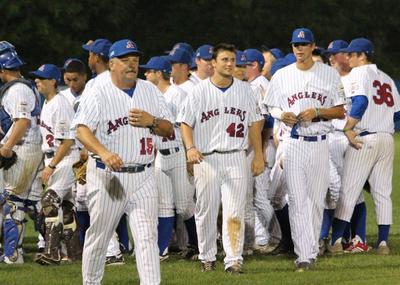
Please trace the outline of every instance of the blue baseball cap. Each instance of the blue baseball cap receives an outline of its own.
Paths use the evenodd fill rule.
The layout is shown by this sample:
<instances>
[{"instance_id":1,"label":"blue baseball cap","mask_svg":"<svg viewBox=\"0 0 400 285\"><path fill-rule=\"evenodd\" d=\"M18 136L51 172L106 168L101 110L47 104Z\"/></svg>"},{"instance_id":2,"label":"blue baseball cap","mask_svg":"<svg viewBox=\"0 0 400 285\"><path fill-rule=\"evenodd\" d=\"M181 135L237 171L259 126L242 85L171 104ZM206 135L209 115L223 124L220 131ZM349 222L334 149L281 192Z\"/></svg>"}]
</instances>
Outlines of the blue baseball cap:
<instances>
[{"instance_id":1,"label":"blue baseball cap","mask_svg":"<svg viewBox=\"0 0 400 285\"><path fill-rule=\"evenodd\" d=\"M247 60L245 55L243 51L237 50L236 51L236 66L245 66L247 64Z\"/></svg>"},{"instance_id":2,"label":"blue baseball cap","mask_svg":"<svg viewBox=\"0 0 400 285\"><path fill-rule=\"evenodd\" d=\"M311 30L307 28L298 28L293 31L292 36L291 44L296 43L314 43L314 36Z\"/></svg>"},{"instance_id":3,"label":"blue baseball cap","mask_svg":"<svg viewBox=\"0 0 400 285\"><path fill-rule=\"evenodd\" d=\"M276 48L273 48L269 50L271 53L275 58L275 59L279 59L284 57L285 55L280 49Z\"/></svg>"},{"instance_id":4,"label":"blue baseball cap","mask_svg":"<svg viewBox=\"0 0 400 285\"><path fill-rule=\"evenodd\" d=\"M187 50L179 48L178 49L172 50L167 58L170 62L174 63L178 63L187 64L190 66L192 61L192 57L190 53Z\"/></svg>"},{"instance_id":5,"label":"blue baseball cap","mask_svg":"<svg viewBox=\"0 0 400 285\"><path fill-rule=\"evenodd\" d=\"M208 44L206 44L201 46L197 49L195 54L196 58L200 58L204 60L211 60L212 58L213 48L214 47Z\"/></svg>"},{"instance_id":6,"label":"blue baseball cap","mask_svg":"<svg viewBox=\"0 0 400 285\"><path fill-rule=\"evenodd\" d=\"M156 56L151 58L150 59L145 65L140 65L141 68L148 70L157 70L167 73L171 73L171 68L172 70L171 64L166 57L160 56Z\"/></svg>"},{"instance_id":7,"label":"blue baseball cap","mask_svg":"<svg viewBox=\"0 0 400 285\"><path fill-rule=\"evenodd\" d=\"M192 59L190 65L190 70L196 69L197 67L196 60L196 56L194 55L193 54Z\"/></svg>"},{"instance_id":8,"label":"blue baseball cap","mask_svg":"<svg viewBox=\"0 0 400 285\"><path fill-rule=\"evenodd\" d=\"M111 45L112 45L110 41L106 39L96 39L95 41L89 44L86 44L82 45L82 48L90 52L92 52L98 55L108 58L109 52Z\"/></svg>"},{"instance_id":9,"label":"blue baseball cap","mask_svg":"<svg viewBox=\"0 0 400 285\"><path fill-rule=\"evenodd\" d=\"M124 40L120 40L113 43L109 50L109 58L111 59L116 57L120 57L129 54L133 54L138 55L142 53L139 51L137 46L132 40L128 39L122 39Z\"/></svg>"},{"instance_id":10,"label":"blue baseball cap","mask_svg":"<svg viewBox=\"0 0 400 285\"><path fill-rule=\"evenodd\" d=\"M296 58L294 54L292 53L288 53L284 58L287 62L288 64L292 64L292 63L296 62L297 59Z\"/></svg>"},{"instance_id":11,"label":"blue baseball cap","mask_svg":"<svg viewBox=\"0 0 400 285\"><path fill-rule=\"evenodd\" d=\"M175 44L174 45L171 50L166 53L170 54L175 50L179 49L183 49L187 51L190 55L193 55L194 53L192 46L189 44L184 42L180 42Z\"/></svg>"},{"instance_id":12,"label":"blue baseball cap","mask_svg":"<svg viewBox=\"0 0 400 285\"><path fill-rule=\"evenodd\" d=\"M258 62L261 67L264 66L265 62L265 60L261 52L256 49L247 49L243 52L245 56L247 61L246 64L250 64L254 62Z\"/></svg>"},{"instance_id":13,"label":"blue baseball cap","mask_svg":"<svg viewBox=\"0 0 400 285\"><path fill-rule=\"evenodd\" d=\"M44 64L40 66L36 71L30 72L33 75L38 78L49 79L54 79L58 82L60 82L61 78L61 72L57 66L53 64Z\"/></svg>"},{"instance_id":14,"label":"blue baseball cap","mask_svg":"<svg viewBox=\"0 0 400 285\"><path fill-rule=\"evenodd\" d=\"M349 47L339 50L342 52L348 53L355 52L364 52L368 54L372 54L374 52L374 48L373 45L371 41L365 38L355 38L357 39L353 39L348 46Z\"/></svg>"},{"instance_id":15,"label":"blue baseball cap","mask_svg":"<svg viewBox=\"0 0 400 285\"><path fill-rule=\"evenodd\" d=\"M329 43L328 48L327 46L326 52L330 54L335 54L341 52L340 50L348 47L348 42L338 39L340 40L335 40Z\"/></svg>"}]
</instances>

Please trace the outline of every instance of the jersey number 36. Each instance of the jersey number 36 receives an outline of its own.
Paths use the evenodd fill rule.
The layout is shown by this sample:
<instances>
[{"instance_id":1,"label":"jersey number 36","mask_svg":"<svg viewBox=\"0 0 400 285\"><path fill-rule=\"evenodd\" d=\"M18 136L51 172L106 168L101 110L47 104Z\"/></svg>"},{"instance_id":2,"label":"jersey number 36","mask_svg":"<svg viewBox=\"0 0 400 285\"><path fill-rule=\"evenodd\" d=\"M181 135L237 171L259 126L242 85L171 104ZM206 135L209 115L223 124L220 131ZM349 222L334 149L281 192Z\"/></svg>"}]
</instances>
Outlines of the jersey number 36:
<instances>
[{"instance_id":1,"label":"jersey number 36","mask_svg":"<svg viewBox=\"0 0 400 285\"><path fill-rule=\"evenodd\" d=\"M374 95L373 98L375 104L380 105L384 103L389 107L395 106L394 105L394 100L392 94L392 89L390 85L386 83L382 84L380 81L376 80L373 83L373 87L377 89L377 95Z\"/></svg>"}]
</instances>

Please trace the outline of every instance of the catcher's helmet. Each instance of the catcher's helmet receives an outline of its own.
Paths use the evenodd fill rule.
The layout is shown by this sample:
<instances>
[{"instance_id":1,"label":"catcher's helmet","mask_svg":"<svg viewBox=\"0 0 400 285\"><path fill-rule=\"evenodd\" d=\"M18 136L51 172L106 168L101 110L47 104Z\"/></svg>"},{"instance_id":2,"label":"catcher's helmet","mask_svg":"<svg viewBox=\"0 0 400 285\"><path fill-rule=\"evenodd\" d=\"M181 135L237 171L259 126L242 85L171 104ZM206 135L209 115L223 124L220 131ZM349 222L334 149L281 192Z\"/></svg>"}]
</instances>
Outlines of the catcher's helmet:
<instances>
[{"instance_id":1,"label":"catcher's helmet","mask_svg":"<svg viewBox=\"0 0 400 285\"><path fill-rule=\"evenodd\" d=\"M2 54L8 51L15 51L15 46L10 43L6 41L0 41L0 54Z\"/></svg>"},{"instance_id":2,"label":"catcher's helmet","mask_svg":"<svg viewBox=\"0 0 400 285\"><path fill-rule=\"evenodd\" d=\"M4 53L0 54L0 69L17 69L23 65L25 64L22 60L18 55L15 50L11 51L8 51Z\"/></svg>"}]
</instances>

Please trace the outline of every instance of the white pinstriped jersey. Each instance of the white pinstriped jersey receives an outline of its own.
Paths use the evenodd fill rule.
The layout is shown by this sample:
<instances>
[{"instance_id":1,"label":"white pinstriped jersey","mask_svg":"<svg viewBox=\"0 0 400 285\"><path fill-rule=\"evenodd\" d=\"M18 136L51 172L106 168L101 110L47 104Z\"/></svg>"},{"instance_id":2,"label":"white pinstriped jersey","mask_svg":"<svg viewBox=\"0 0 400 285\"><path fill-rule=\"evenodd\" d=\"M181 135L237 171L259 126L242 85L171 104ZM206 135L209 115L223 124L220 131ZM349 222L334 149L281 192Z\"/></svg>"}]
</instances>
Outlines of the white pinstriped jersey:
<instances>
[{"instance_id":1,"label":"white pinstriped jersey","mask_svg":"<svg viewBox=\"0 0 400 285\"><path fill-rule=\"evenodd\" d=\"M194 86L195 86L193 82L189 80L188 80L183 83L178 85L175 84L176 86L180 88L187 94L188 94L193 90Z\"/></svg>"},{"instance_id":2,"label":"white pinstriped jersey","mask_svg":"<svg viewBox=\"0 0 400 285\"><path fill-rule=\"evenodd\" d=\"M172 116L172 123L175 123L180 107L182 106L187 96L185 92L176 85L171 85L163 95L165 99ZM183 145L181 136L179 126L174 126L174 134L169 137L159 137L159 140L157 140L157 149L167 149L181 146Z\"/></svg>"},{"instance_id":3,"label":"white pinstriped jersey","mask_svg":"<svg viewBox=\"0 0 400 285\"><path fill-rule=\"evenodd\" d=\"M189 78L189 80L194 84L192 85L196 85L202 81L204 79L200 79L197 74L196 72L193 72Z\"/></svg>"},{"instance_id":4,"label":"white pinstriped jersey","mask_svg":"<svg viewBox=\"0 0 400 285\"><path fill-rule=\"evenodd\" d=\"M60 139L75 139L74 132L70 131L70 125L72 120L74 116L74 112L68 100L63 96L58 94L49 101L46 100L42 108L42 112L40 118L40 129L42 136L42 152L56 151L60 143ZM75 145L70 148L72 149L76 149Z\"/></svg>"},{"instance_id":5,"label":"white pinstriped jersey","mask_svg":"<svg viewBox=\"0 0 400 285\"><path fill-rule=\"evenodd\" d=\"M346 123L346 118L344 119L333 119L332 122L334 129L339 130L343 130L344 127ZM349 75L344 75L346 76L341 76L342 86L343 84L343 89L346 95L349 91L350 86L349 81ZM347 105L345 105L346 112L347 114L348 107L347 109ZM348 98L347 103L349 100Z\"/></svg>"},{"instance_id":6,"label":"white pinstriped jersey","mask_svg":"<svg viewBox=\"0 0 400 285\"><path fill-rule=\"evenodd\" d=\"M385 73L377 68L376 64L369 64L353 68L349 76L350 87L349 92L345 95L349 98L359 95L363 95L367 96L369 102L366 110L360 122L356 125L355 130L360 131L394 133L394 125L393 116L394 112L400 111L399 95L396 86L391 78Z\"/></svg>"},{"instance_id":7,"label":"white pinstriped jersey","mask_svg":"<svg viewBox=\"0 0 400 285\"><path fill-rule=\"evenodd\" d=\"M128 121L128 114L130 109L137 108L146 111L154 116L171 120L171 116L166 104L165 100L160 92L152 83L137 79L135 90L132 97L131 97L113 84L111 80L105 80L94 86L82 98L72 124L70 127L75 129L80 124L85 125L93 132L98 140L110 151L119 155L125 164L146 164L152 162L154 158L154 147L155 135L151 134L149 128L132 127Z\"/></svg>"},{"instance_id":8,"label":"white pinstriped jersey","mask_svg":"<svg viewBox=\"0 0 400 285\"><path fill-rule=\"evenodd\" d=\"M296 116L301 112L309 108L328 108L345 104L344 94L339 74L336 70L322 63L317 62L308 70L304 71L297 68L296 63L292 64L277 71L271 80L267 92L268 95L264 97L264 104L270 107L279 107L285 112L293 112ZM326 134L331 130L332 126L331 122L322 120L318 122L305 122L294 125L295 131L286 126L286 128L289 132L296 131L298 135L302 136Z\"/></svg>"},{"instance_id":9,"label":"white pinstriped jersey","mask_svg":"<svg viewBox=\"0 0 400 285\"><path fill-rule=\"evenodd\" d=\"M39 95L34 93L33 90L26 85L22 83L14 83L6 92L2 100L2 103L6 112L9 114L12 120L24 118L25 119L29 119L31 123L26 133L22 139L26 143L37 144L41 144L41 137L39 128L38 124L39 116L32 117L31 113L34 109L39 99ZM3 139L2 144L6 142L13 129L13 124Z\"/></svg>"},{"instance_id":10,"label":"white pinstriped jersey","mask_svg":"<svg viewBox=\"0 0 400 285\"><path fill-rule=\"evenodd\" d=\"M67 89L60 91L59 94L63 95L68 101L69 102L71 106L73 106L80 100L81 96L82 95L77 95L73 94L70 88L67 88Z\"/></svg>"},{"instance_id":11,"label":"white pinstriped jersey","mask_svg":"<svg viewBox=\"0 0 400 285\"><path fill-rule=\"evenodd\" d=\"M249 82L252 86L257 86L261 88L261 94L263 98L264 96L266 91L269 85L269 80L262 75L260 75L254 79L253 80Z\"/></svg>"},{"instance_id":12,"label":"white pinstriped jersey","mask_svg":"<svg viewBox=\"0 0 400 285\"><path fill-rule=\"evenodd\" d=\"M87 90L91 88L96 84L105 80L110 80L110 72L107 70L97 75L96 77L92 78L86 83L85 88L82 94L83 96L86 91Z\"/></svg>"},{"instance_id":13,"label":"white pinstriped jersey","mask_svg":"<svg viewBox=\"0 0 400 285\"><path fill-rule=\"evenodd\" d=\"M233 78L233 84L224 92L214 85L209 78L198 84L188 96L183 107L180 111L177 121L186 123L193 128L193 136L196 147L200 152L206 153L214 151L244 150L248 148L248 128L252 123L264 119L261 115L251 88L249 84Z\"/></svg>"}]
</instances>

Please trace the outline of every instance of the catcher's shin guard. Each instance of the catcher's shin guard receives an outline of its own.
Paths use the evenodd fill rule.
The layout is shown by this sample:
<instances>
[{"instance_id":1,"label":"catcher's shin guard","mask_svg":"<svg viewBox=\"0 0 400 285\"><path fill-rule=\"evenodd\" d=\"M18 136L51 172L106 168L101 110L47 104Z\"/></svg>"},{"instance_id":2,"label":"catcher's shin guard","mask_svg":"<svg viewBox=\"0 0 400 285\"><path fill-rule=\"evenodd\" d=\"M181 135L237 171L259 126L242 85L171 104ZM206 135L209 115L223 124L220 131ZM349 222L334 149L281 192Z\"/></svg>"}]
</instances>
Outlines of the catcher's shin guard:
<instances>
[{"instance_id":1,"label":"catcher's shin guard","mask_svg":"<svg viewBox=\"0 0 400 285\"><path fill-rule=\"evenodd\" d=\"M58 264L61 260L61 247L60 245L62 237L63 226L62 221L62 217L61 200L57 193L52 189L47 190L42 199L42 211L45 218L44 220L45 224L45 233L44 237L45 241L45 248L43 253L38 255L35 261L40 264L44 265L53 264Z\"/></svg>"},{"instance_id":2,"label":"catcher's shin guard","mask_svg":"<svg viewBox=\"0 0 400 285\"><path fill-rule=\"evenodd\" d=\"M70 261L74 261L82 258L82 250L79 237L79 231L77 221L76 214L74 210L74 204L69 201L63 201L62 208L63 206L63 224L64 222L63 238L66 246L68 258Z\"/></svg>"},{"instance_id":3,"label":"catcher's shin guard","mask_svg":"<svg viewBox=\"0 0 400 285\"><path fill-rule=\"evenodd\" d=\"M11 195L7 198L5 203L3 205L3 215L4 219L3 224L4 254L7 259L12 263L22 260L19 256L17 248L22 236L24 226L25 218L25 209L22 201L18 198Z\"/></svg>"}]
</instances>

